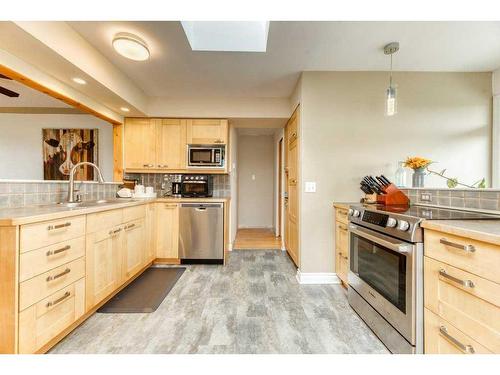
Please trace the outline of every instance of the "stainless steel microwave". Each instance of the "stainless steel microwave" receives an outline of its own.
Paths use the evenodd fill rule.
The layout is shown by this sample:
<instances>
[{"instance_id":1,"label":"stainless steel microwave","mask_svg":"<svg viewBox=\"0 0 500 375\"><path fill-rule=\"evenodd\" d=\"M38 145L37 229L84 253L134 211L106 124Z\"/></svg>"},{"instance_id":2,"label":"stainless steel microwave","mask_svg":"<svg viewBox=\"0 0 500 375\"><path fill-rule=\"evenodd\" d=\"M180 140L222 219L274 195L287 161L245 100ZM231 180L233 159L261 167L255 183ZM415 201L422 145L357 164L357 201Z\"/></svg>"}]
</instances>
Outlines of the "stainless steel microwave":
<instances>
[{"instance_id":1,"label":"stainless steel microwave","mask_svg":"<svg viewBox=\"0 0 500 375\"><path fill-rule=\"evenodd\" d=\"M187 168L224 168L225 154L225 146L197 145L188 145L187 154Z\"/></svg>"}]
</instances>

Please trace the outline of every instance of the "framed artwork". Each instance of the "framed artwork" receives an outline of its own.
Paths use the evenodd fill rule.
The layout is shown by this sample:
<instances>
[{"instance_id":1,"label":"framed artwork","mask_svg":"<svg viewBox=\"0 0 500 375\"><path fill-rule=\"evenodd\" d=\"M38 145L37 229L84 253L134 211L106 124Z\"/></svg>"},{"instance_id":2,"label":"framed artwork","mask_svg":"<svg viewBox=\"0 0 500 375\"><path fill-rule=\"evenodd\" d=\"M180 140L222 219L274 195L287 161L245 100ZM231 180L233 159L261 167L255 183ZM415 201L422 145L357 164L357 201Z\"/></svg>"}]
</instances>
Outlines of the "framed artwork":
<instances>
[{"instance_id":1,"label":"framed artwork","mask_svg":"<svg viewBox=\"0 0 500 375\"><path fill-rule=\"evenodd\" d=\"M77 163L85 161L98 164L98 129L42 129L43 155L44 180L68 180L71 169ZM75 179L80 180L94 180L94 169L90 167L81 167L75 175Z\"/></svg>"}]
</instances>

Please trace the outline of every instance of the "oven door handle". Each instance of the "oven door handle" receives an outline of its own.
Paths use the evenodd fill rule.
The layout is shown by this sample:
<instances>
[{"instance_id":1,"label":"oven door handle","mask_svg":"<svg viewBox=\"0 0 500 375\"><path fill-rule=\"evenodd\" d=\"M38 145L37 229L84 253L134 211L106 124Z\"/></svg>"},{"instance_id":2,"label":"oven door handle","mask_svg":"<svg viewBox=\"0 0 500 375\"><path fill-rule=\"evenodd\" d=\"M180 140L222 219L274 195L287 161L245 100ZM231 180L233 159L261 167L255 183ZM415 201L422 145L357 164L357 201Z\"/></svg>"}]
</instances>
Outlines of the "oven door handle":
<instances>
[{"instance_id":1,"label":"oven door handle","mask_svg":"<svg viewBox=\"0 0 500 375\"><path fill-rule=\"evenodd\" d=\"M376 232L368 229L362 228L356 225L350 224L349 227L349 231L363 238L365 238L373 242L390 249L399 253L406 254L411 252L413 245L405 242L396 241L386 236L379 234Z\"/></svg>"}]
</instances>

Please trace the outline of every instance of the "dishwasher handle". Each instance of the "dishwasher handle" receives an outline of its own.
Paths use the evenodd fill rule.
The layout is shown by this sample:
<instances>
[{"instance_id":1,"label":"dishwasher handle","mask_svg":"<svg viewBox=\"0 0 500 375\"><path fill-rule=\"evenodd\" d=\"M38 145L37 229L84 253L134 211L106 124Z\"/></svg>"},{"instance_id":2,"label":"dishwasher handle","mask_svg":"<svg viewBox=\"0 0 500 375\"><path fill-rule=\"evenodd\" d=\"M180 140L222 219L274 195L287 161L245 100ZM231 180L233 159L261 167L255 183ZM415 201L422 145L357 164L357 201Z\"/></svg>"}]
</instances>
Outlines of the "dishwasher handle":
<instances>
[{"instance_id":1,"label":"dishwasher handle","mask_svg":"<svg viewBox=\"0 0 500 375\"><path fill-rule=\"evenodd\" d=\"M221 208L223 207L223 203L181 203L180 207L183 208L194 208L199 211L203 211L207 209L208 208Z\"/></svg>"}]
</instances>

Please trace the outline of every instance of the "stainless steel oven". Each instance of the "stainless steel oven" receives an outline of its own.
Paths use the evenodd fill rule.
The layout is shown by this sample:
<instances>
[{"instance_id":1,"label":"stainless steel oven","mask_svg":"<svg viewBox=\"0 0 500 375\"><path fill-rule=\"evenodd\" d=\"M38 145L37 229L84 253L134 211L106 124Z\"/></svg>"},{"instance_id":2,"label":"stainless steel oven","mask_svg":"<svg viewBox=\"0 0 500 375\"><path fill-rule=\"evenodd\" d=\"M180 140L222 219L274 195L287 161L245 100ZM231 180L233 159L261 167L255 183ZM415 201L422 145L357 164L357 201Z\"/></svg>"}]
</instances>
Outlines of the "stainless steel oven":
<instances>
[{"instance_id":1,"label":"stainless steel oven","mask_svg":"<svg viewBox=\"0 0 500 375\"><path fill-rule=\"evenodd\" d=\"M224 168L225 158L225 146L197 145L188 145L187 152L187 168Z\"/></svg>"},{"instance_id":2,"label":"stainless steel oven","mask_svg":"<svg viewBox=\"0 0 500 375\"><path fill-rule=\"evenodd\" d=\"M393 353L423 353L423 332L422 328L423 298L422 280L423 246L422 241L410 241L408 234L413 224L406 225L408 228L404 231L392 226L393 221L388 220L390 215L365 211L358 212L357 217L350 217L349 234L350 263L348 277L349 290L348 297L351 305ZM398 235L398 231L402 233L398 238L393 235ZM399 221L408 224L405 220Z\"/></svg>"},{"instance_id":3,"label":"stainless steel oven","mask_svg":"<svg viewBox=\"0 0 500 375\"><path fill-rule=\"evenodd\" d=\"M189 198L198 198L213 197L213 176L209 175L182 175L181 182L181 196Z\"/></svg>"}]
</instances>

